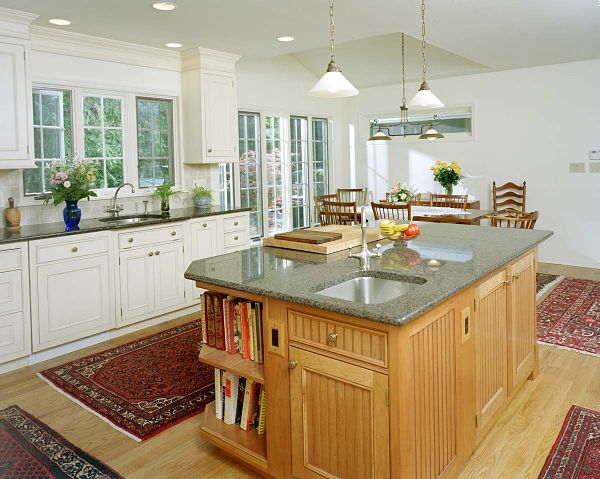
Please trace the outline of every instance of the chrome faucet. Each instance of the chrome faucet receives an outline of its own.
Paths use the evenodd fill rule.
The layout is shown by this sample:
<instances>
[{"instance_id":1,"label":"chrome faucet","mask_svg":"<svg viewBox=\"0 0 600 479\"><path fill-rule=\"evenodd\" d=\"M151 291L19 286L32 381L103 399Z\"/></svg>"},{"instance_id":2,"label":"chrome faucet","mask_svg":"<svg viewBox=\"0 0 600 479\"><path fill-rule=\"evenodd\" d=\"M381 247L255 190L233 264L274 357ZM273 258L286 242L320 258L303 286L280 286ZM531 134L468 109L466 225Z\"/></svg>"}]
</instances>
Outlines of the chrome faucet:
<instances>
[{"instance_id":1,"label":"chrome faucet","mask_svg":"<svg viewBox=\"0 0 600 479\"><path fill-rule=\"evenodd\" d=\"M361 209L361 219L362 241L361 252L353 254L351 251L353 246L348 245L348 258L355 258L359 259L361 270L370 270L370 259L373 257L381 257L381 250L380 252L381 245L377 242L375 252L369 250L367 244L367 228L366 209L363 205Z\"/></svg>"},{"instance_id":2,"label":"chrome faucet","mask_svg":"<svg viewBox=\"0 0 600 479\"><path fill-rule=\"evenodd\" d=\"M130 186L132 194L136 192L133 184L129 183L123 183L117 188L109 206L105 206L105 212L111 214L111 216L116 217L124 208L122 204L121 205L117 204L117 197L120 190L125 186Z\"/></svg>"}]
</instances>

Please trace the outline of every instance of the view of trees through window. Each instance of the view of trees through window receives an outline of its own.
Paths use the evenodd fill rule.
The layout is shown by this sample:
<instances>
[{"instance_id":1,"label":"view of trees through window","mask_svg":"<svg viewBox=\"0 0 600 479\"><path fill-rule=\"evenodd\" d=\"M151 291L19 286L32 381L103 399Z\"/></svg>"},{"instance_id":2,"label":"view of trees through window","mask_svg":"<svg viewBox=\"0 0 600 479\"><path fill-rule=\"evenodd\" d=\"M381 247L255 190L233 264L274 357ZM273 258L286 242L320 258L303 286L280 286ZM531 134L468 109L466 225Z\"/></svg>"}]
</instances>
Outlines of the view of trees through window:
<instances>
[{"instance_id":1,"label":"view of trees through window","mask_svg":"<svg viewBox=\"0 0 600 479\"><path fill-rule=\"evenodd\" d=\"M328 120L323 118L312 118L312 196L324 195L329 193L328 168L329 157L328 140ZM318 218L318 214L315 209L313 218Z\"/></svg>"},{"instance_id":2,"label":"view of trees through window","mask_svg":"<svg viewBox=\"0 0 600 479\"><path fill-rule=\"evenodd\" d=\"M310 205L309 186L308 139L308 122L307 118L291 116L290 120L291 180L291 185L292 203L291 201L292 225L293 229L303 228L310 226L309 209Z\"/></svg>"},{"instance_id":3,"label":"view of trees through window","mask_svg":"<svg viewBox=\"0 0 600 479\"><path fill-rule=\"evenodd\" d=\"M260 130L260 118L258 114L254 113L239 113L239 144L240 160L239 164L240 182L240 198L242 206L251 208L250 215L250 231L251 237L259 237L263 236L262 180L261 167Z\"/></svg>"},{"instance_id":4,"label":"view of trees through window","mask_svg":"<svg viewBox=\"0 0 600 479\"><path fill-rule=\"evenodd\" d=\"M121 97L97 96L83 96L84 154L85 158L95 161L98 165L98 178L94 188L114 188L123 183L123 129L122 120L123 114L122 101Z\"/></svg>"},{"instance_id":5,"label":"view of trees through window","mask_svg":"<svg viewBox=\"0 0 600 479\"><path fill-rule=\"evenodd\" d=\"M138 175L139 188L161 185L165 183L173 183L173 161L172 126L173 106L171 100L143 98L136 98L137 114Z\"/></svg>"},{"instance_id":6,"label":"view of trees through window","mask_svg":"<svg viewBox=\"0 0 600 479\"><path fill-rule=\"evenodd\" d=\"M34 153L36 169L23 169L24 195L34 195L46 192L50 177L49 168L51 162L72 154L73 147L72 116L72 96L70 91L62 90L33 89L33 103Z\"/></svg>"},{"instance_id":7,"label":"view of trees through window","mask_svg":"<svg viewBox=\"0 0 600 479\"><path fill-rule=\"evenodd\" d=\"M284 231L285 225L285 205L283 166L282 144L283 130L283 118L275 116L265 116L265 138L266 146L265 150L266 188L268 233L269 235Z\"/></svg>"},{"instance_id":8,"label":"view of trees through window","mask_svg":"<svg viewBox=\"0 0 600 479\"><path fill-rule=\"evenodd\" d=\"M219 204L226 208L234 208L234 163L219 163Z\"/></svg>"}]
</instances>

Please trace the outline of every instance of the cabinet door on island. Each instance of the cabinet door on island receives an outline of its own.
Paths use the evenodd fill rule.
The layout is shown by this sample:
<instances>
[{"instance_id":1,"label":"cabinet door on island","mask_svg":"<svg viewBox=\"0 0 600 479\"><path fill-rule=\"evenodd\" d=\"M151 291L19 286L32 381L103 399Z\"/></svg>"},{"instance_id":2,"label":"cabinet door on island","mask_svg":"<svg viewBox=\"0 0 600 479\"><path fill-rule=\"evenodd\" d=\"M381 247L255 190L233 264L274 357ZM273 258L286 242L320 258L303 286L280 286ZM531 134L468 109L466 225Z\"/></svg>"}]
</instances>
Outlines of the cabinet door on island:
<instances>
[{"instance_id":1,"label":"cabinet door on island","mask_svg":"<svg viewBox=\"0 0 600 479\"><path fill-rule=\"evenodd\" d=\"M297 478L329 478L336 477L352 479L380 478L389 477L389 420L387 401L388 379L386 375L290 346L289 353L292 369L290 375L291 398L293 475Z\"/></svg>"}]
</instances>

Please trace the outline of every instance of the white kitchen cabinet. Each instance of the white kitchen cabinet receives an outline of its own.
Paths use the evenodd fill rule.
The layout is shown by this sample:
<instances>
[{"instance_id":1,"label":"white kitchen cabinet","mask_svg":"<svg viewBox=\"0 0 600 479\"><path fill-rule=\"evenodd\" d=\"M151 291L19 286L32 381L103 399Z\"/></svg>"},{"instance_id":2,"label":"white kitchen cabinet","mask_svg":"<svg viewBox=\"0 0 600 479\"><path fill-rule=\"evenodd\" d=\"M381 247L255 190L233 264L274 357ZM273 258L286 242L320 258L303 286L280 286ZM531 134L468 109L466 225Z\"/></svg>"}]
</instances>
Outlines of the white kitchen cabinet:
<instances>
[{"instance_id":1,"label":"white kitchen cabinet","mask_svg":"<svg viewBox=\"0 0 600 479\"><path fill-rule=\"evenodd\" d=\"M199 221L193 220L190 225L191 249L191 256L192 260L204 259L210 257L219 255L219 236L218 221L216 217L209 217ZM193 287L193 299L198 300L202 293L201 289Z\"/></svg>"},{"instance_id":2,"label":"white kitchen cabinet","mask_svg":"<svg viewBox=\"0 0 600 479\"><path fill-rule=\"evenodd\" d=\"M108 233L92 234L30 242L30 268L32 308L33 348L35 352L106 331L114 326L114 311L112 271L112 264L109 253L109 242L110 238Z\"/></svg>"},{"instance_id":3,"label":"white kitchen cabinet","mask_svg":"<svg viewBox=\"0 0 600 479\"><path fill-rule=\"evenodd\" d=\"M27 257L27 243L15 243L0 247L0 364L26 356L31 353L31 330L29 300L29 277L27 269L28 262Z\"/></svg>"},{"instance_id":4,"label":"white kitchen cabinet","mask_svg":"<svg viewBox=\"0 0 600 479\"><path fill-rule=\"evenodd\" d=\"M132 230L119 234L120 253L119 257L120 299L121 308L118 322L120 326L141 321L185 306L185 296L183 226L178 224L161 227ZM160 242L152 243L153 239Z\"/></svg>"},{"instance_id":5,"label":"white kitchen cabinet","mask_svg":"<svg viewBox=\"0 0 600 479\"><path fill-rule=\"evenodd\" d=\"M235 62L241 57L231 54L200 48L184 53L184 70L182 75L184 132L185 146L185 164L238 162L238 148L237 96L235 78Z\"/></svg>"}]
</instances>

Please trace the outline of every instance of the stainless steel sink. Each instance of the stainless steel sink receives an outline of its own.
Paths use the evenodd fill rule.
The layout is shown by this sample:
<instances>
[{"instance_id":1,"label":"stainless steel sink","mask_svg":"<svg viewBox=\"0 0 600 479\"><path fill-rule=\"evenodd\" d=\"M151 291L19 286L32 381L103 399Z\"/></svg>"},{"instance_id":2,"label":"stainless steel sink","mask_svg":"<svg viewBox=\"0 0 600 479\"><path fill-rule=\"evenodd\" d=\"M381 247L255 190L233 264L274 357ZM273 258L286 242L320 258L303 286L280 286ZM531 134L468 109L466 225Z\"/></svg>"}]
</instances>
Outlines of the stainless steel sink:
<instances>
[{"instance_id":1,"label":"stainless steel sink","mask_svg":"<svg viewBox=\"0 0 600 479\"><path fill-rule=\"evenodd\" d=\"M369 276L360 276L320 290L316 294L349 301L365 304L375 304L384 303L395 299L407 293L416 285L425 283L425 279L417 278L421 281L415 282Z\"/></svg>"},{"instance_id":2,"label":"stainless steel sink","mask_svg":"<svg viewBox=\"0 0 600 479\"><path fill-rule=\"evenodd\" d=\"M138 215L128 215L102 218L98 221L105 222L115 224L136 224L154 220L161 218L161 215L153 214L142 214Z\"/></svg>"}]
</instances>

